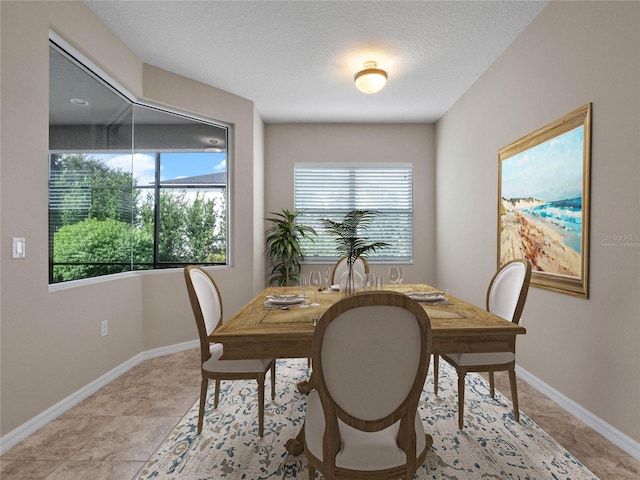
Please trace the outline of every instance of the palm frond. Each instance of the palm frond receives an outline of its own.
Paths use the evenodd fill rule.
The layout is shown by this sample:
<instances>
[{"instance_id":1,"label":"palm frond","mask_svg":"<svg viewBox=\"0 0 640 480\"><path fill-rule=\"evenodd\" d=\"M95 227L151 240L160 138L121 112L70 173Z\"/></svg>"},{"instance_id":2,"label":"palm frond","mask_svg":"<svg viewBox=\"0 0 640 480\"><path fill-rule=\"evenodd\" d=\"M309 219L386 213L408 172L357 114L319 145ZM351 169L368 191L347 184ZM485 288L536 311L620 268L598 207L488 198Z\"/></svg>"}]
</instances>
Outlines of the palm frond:
<instances>
[{"instance_id":1,"label":"palm frond","mask_svg":"<svg viewBox=\"0 0 640 480\"><path fill-rule=\"evenodd\" d=\"M305 256L299 240L305 238L313 242L316 231L311 227L295 223L300 212L283 209L281 213L277 212L270 212L271 217L265 219L271 224L265 232L265 255L271 267L271 277L268 284L287 285L299 278L301 261Z\"/></svg>"},{"instance_id":2,"label":"palm frond","mask_svg":"<svg viewBox=\"0 0 640 480\"><path fill-rule=\"evenodd\" d=\"M333 236L336 244L336 250L339 256L346 256L348 264L352 265L358 257L368 252L374 252L378 249L383 248L390 245L384 242L377 242L369 243L365 237L358 235L367 230L376 216L378 212L366 210L354 210L346 214L342 222L338 222L328 219L321 219L322 223L326 231Z\"/></svg>"}]
</instances>

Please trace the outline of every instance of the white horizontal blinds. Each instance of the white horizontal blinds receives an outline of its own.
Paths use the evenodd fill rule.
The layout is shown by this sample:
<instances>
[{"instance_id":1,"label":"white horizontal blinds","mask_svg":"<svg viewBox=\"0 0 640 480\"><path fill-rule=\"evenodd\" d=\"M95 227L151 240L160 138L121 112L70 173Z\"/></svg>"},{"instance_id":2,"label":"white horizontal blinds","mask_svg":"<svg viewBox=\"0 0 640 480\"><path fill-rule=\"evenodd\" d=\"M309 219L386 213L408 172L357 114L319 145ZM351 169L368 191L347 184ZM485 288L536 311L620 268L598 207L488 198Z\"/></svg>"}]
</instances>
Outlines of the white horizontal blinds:
<instances>
[{"instance_id":1,"label":"white horizontal blinds","mask_svg":"<svg viewBox=\"0 0 640 480\"><path fill-rule=\"evenodd\" d=\"M412 260L412 164L296 164L294 168L294 181L295 209L300 212L299 223L313 227L319 234L314 242L303 242L306 261L335 259L337 256L334 238L326 234L322 226L322 219L341 221L347 213L355 209L376 211L377 215L368 230L363 234L370 242L379 241L387 243L391 246L366 254L369 260L408 262Z\"/></svg>"}]
</instances>

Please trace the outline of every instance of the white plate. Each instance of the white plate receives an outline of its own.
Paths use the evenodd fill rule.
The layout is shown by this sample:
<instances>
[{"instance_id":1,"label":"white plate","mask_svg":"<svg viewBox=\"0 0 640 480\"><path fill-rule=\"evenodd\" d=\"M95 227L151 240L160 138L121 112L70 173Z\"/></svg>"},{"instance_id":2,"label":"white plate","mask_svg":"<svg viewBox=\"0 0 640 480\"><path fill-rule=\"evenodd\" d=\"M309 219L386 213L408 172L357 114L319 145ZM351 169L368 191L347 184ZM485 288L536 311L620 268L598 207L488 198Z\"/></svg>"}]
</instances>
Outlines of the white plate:
<instances>
[{"instance_id":1,"label":"white plate","mask_svg":"<svg viewBox=\"0 0 640 480\"><path fill-rule=\"evenodd\" d=\"M408 294L409 297L417 301L428 302L438 302L447 300L443 292L413 292Z\"/></svg>"},{"instance_id":2,"label":"white plate","mask_svg":"<svg viewBox=\"0 0 640 480\"><path fill-rule=\"evenodd\" d=\"M277 294L273 295L269 295L268 298L283 300L288 299L296 298L301 297L299 294Z\"/></svg>"},{"instance_id":3,"label":"white plate","mask_svg":"<svg viewBox=\"0 0 640 480\"><path fill-rule=\"evenodd\" d=\"M294 305L303 302L305 299L305 297L295 294L289 294L285 295L275 295L267 297L267 302L273 305Z\"/></svg>"},{"instance_id":4,"label":"white plate","mask_svg":"<svg viewBox=\"0 0 640 480\"><path fill-rule=\"evenodd\" d=\"M338 284L334 284L329 287L328 290L335 291L339 291L340 289L340 285Z\"/></svg>"}]
</instances>

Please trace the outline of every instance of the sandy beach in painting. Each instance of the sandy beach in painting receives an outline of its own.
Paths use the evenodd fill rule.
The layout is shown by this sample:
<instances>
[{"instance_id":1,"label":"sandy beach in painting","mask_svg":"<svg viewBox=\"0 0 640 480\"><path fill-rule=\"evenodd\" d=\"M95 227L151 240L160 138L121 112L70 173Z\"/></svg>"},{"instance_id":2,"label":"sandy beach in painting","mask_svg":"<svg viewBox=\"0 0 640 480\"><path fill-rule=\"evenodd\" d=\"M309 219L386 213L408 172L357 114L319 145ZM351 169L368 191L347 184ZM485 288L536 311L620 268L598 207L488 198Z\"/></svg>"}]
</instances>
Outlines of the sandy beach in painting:
<instances>
[{"instance_id":1,"label":"sandy beach in painting","mask_svg":"<svg viewBox=\"0 0 640 480\"><path fill-rule=\"evenodd\" d=\"M581 273L581 258L578 252L565 244L564 236L550 225L540 218L521 211L534 205L539 202L532 199L528 201L523 200L513 203L502 198L502 203L501 215L502 231L500 236L501 240L501 263L516 258L527 258L532 264L533 270L542 272L579 277Z\"/></svg>"}]
</instances>

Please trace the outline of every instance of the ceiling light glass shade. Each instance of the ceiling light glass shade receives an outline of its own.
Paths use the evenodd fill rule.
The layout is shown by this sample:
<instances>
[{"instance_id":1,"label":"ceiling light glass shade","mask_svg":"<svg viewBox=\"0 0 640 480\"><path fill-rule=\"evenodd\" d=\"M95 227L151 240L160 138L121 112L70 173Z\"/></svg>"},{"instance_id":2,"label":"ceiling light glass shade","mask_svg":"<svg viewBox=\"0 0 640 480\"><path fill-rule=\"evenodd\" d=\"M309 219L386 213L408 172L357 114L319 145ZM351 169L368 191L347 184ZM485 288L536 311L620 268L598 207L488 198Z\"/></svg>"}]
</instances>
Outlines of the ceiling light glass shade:
<instances>
[{"instance_id":1,"label":"ceiling light glass shade","mask_svg":"<svg viewBox=\"0 0 640 480\"><path fill-rule=\"evenodd\" d=\"M386 71L377 68L377 63L374 61L369 61L364 64L365 68L354 75L354 80L357 88L363 93L370 94L378 92L384 88L388 76Z\"/></svg>"}]
</instances>

